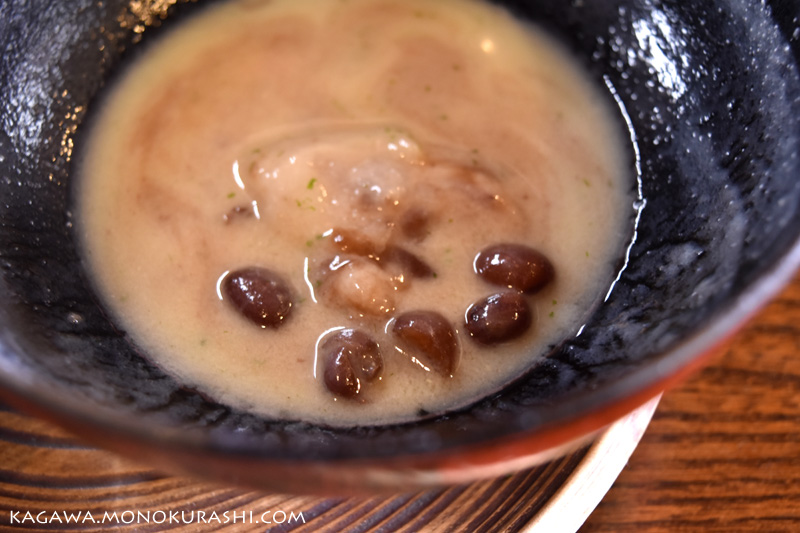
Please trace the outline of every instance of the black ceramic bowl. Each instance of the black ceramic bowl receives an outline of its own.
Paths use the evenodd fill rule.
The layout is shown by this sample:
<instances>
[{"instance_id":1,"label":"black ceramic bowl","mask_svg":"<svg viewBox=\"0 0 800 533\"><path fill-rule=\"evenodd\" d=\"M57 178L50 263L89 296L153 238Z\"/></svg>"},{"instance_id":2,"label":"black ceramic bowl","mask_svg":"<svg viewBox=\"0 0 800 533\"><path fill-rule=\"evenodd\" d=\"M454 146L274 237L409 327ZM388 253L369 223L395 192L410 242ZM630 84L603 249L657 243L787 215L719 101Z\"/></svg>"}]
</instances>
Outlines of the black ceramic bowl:
<instances>
[{"instance_id":1,"label":"black ceramic bowl","mask_svg":"<svg viewBox=\"0 0 800 533\"><path fill-rule=\"evenodd\" d=\"M798 6L789 2L703 1L529 0L502 2L520 17L540 23L564 41L583 61L598 83L613 92L620 109L620 123L628 127L642 194L635 239L614 289L583 329L515 384L458 412L423 421L389 427L329 429L300 422L268 420L221 405L183 386L142 357L102 311L77 251L70 210L73 155L79 144L82 123L107 81L140 46L204 4L81 0L3 0L0 4L0 260L0 382L5 400L49 417L99 443L150 460L235 481L279 490L386 489L464 479L486 472L496 473L524 459L597 429L648 398L697 362L786 281L800 258L800 101Z\"/></svg>"}]
</instances>

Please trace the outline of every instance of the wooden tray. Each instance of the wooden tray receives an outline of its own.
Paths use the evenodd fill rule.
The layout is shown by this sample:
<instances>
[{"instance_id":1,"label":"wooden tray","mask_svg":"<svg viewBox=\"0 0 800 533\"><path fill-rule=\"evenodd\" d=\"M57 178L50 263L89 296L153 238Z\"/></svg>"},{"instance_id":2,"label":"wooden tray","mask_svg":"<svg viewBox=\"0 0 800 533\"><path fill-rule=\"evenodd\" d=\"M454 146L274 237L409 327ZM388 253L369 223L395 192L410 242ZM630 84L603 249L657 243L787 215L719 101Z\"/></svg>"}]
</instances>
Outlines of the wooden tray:
<instances>
[{"instance_id":1,"label":"wooden tray","mask_svg":"<svg viewBox=\"0 0 800 533\"><path fill-rule=\"evenodd\" d=\"M657 398L607 429L593 444L552 462L510 476L413 494L367 498L328 498L266 494L165 474L87 445L49 424L9 410L0 410L0 531L23 529L35 531L69 530L86 531L190 531L359 532L428 531L571 533L577 531L616 479L642 436L658 403Z\"/></svg>"}]
</instances>

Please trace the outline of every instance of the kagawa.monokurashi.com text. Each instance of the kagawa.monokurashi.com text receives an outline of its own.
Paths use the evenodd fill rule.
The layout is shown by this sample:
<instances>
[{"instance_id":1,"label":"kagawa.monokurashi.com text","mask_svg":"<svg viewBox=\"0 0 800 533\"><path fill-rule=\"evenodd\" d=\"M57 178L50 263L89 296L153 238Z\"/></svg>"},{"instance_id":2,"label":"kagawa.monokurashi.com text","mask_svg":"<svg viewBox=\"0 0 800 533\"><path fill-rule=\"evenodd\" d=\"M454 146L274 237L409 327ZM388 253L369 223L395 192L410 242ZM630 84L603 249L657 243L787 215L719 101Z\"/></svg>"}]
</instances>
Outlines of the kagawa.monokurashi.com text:
<instances>
[{"instance_id":1,"label":"kagawa.monokurashi.com text","mask_svg":"<svg viewBox=\"0 0 800 533\"><path fill-rule=\"evenodd\" d=\"M186 524L207 524L211 525L248 524L278 525L283 524L305 524L306 520L302 512L288 512L280 510L252 511L210 511L194 510L186 511L166 510L146 511L130 510L97 512L76 510L53 510L45 511L22 510L9 512L9 525L37 525L68 524L99 525Z\"/></svg>"}]
</instances>

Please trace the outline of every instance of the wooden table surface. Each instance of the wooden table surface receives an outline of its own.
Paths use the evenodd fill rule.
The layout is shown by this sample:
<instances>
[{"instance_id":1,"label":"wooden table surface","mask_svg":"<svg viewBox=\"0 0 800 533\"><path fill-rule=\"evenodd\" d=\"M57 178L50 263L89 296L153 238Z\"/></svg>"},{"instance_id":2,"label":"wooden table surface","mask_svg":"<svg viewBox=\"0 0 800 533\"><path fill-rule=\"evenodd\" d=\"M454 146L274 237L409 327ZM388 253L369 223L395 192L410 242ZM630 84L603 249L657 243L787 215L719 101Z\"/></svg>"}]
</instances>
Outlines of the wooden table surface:
<instances>
[{"instance_id":1,"label":"wooden table surface","mask_svg":"<svg viewBox=\"0 0 800 533\"><path fill-rule=\"evenodd\" d=\"M726 354L679 387L665 394L649 428L628 465L580 533L621 532L800 532L800 279L799 275L789 287L738 334Z\"/></svg>"}]
</instances>

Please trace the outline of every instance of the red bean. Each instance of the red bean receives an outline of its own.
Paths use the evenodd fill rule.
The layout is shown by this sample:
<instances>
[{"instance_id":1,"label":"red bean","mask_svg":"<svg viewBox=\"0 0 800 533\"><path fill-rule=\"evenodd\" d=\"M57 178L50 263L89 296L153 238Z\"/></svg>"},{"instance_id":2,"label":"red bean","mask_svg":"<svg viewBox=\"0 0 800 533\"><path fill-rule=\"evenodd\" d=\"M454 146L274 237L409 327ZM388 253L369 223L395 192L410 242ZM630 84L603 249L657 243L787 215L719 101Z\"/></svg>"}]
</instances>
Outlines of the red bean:
<instances>
[{"instance_id":1,"label":"red bean","mask_svg":"<svg viewBox=\"0 0 800 533\"><path fill-rule=\"evenodd\" d=\"M434 271L427 263L414 254L401 247L389 245L380 255L380 261L387 266L393 265L397 267L402 274L414 278L428 278L433 277Z\"/></svg>"},{"instance_id":2,"label":"red bean","mask_svg":"<svg viewBox=\"0 0 800 533\"><path fill-rule=\"evenodd\" d=\"M371 382L378 378L383 368L383 361L378 344L368 335L358 330L346 329L336 333L324 341L320 348L320 352L324 367L323 377L326 387L335 394L350 399L357 398L364 390L364 382Z\"/></svg>"},{"instance_id":3,"label":"red bean","mask_svg":"<svg viewBox=\"0 0 800 533\"><path fill-rule=\"evenodd\" d=\"M325 385L329 391L338 396L350 399L355 399L362 391L360 380L357 378L351 362L349 361L344 352L340 351L331 353L324 362L324 370L323 377Z\"/></svg>"},{"instance_id":4,"label":"red bean","mask_svg":"<svg viewBox=\"0 0 800 533\"><path fill-rule=\"evenodd\" d=\"M368 257L375 257L381 248L366 235L354 230L339 228L334 228L332 234L333 243L341 252Z\"/></svg>"},{"instance_id":5,"label":"red bean","mask_svg":"<svg viewBox=\"0 0 800 533\"><path fill-rule=\"evenodd\" d=\"M503 243L491 246L480 252L475 260L475 267L476 273L489 283L518 290L530 294L537 292L543 288L553 280L555 274L555 270L548 258L537 250L523 245Z\"/></svg>"},{"instance_id":6,"label":"red bean","mask_svg":"<svg viewBox=\"0 0 800 533\"><path fill-rule=\"evenodd\" d=\"M433 276L434 271L426 262L411 252L402 247L390 244L380 246L365 235L357 231L339 228L334 228L332 235L334 245L342 252L368 258L378 263L384 268L396 267L404 275L410 277L425 278Z\"/></svg>"},{"instance_id":7,"label":"red bean","mask_svg":"<svg viewBox=\"0 0 800 533\"><path fill-rule=\"evenodd\" d=\"M427 212L418 208L410 208L401 215L399 222L399 227L402 233L407 238L419 242L425 239L430 233L431 215Z\"/></svg>"},{"instance_id":8,"label":"red bean","mask_svg":"<svg viewBox=\"0 0 800 533\"><path fill-rule=\"evenodd\" d=\"M223 216L223 220L225 224L230 224L235 221L239 220L250 219L254 218L254 212L252 206L236 206L231 209Z\"/></svg>"},{"instance_id":9,"label":"red bean","mask_svg":"<svg viewBox=\"0 0 800 533\"><path fill-rule=\"evenodd\" d=\"M367 334L359 330L351 329L346 329L337 332L326 340L322 345L323 352L343 351L353 364L359 375L368 381L371 381L378 377L383 367L383 361L378 343Z\"/></svg>"},{"instance_id":10,"label":"red bean","mask_svg":"<svg viewBox=\"0 0 800 533\"><path fill-rule=\"evenodd\" d=\"M466 314L466 328L471 337L480 344L493 345L513 340L523 335L532 325L531 310L524 296L518 292L504 292L492 295L470 306Z\"/></svg>"},{"instance_id":11,"label":"red bean","mask_svg":"<svg viewBox=\"0 0 800 533\"><path fill-rule=\"evenodd\" d=\"M293 307L293 292L287 282L278 274L268 269L257 267L248 267L231 273L224 278L221 288L225 299L231 303L243 316L262 328L270 327L277 328L285 324L291 314Z\"/></svg>"},{"instance_id":12,"label":"red bean","mask_svg":"<svg viewBox=\"0 0 800 533\"><path fill-rule=\"evenodd\" d=\"M455 330L448 320L439 313L432 311L412 311L402 314L396 318L392 328L393 334L399 338L405 353L415 358L424 366L446 376L452 375L455 370L459 354L459 344Z\"/></svg>"}]
</instances>

